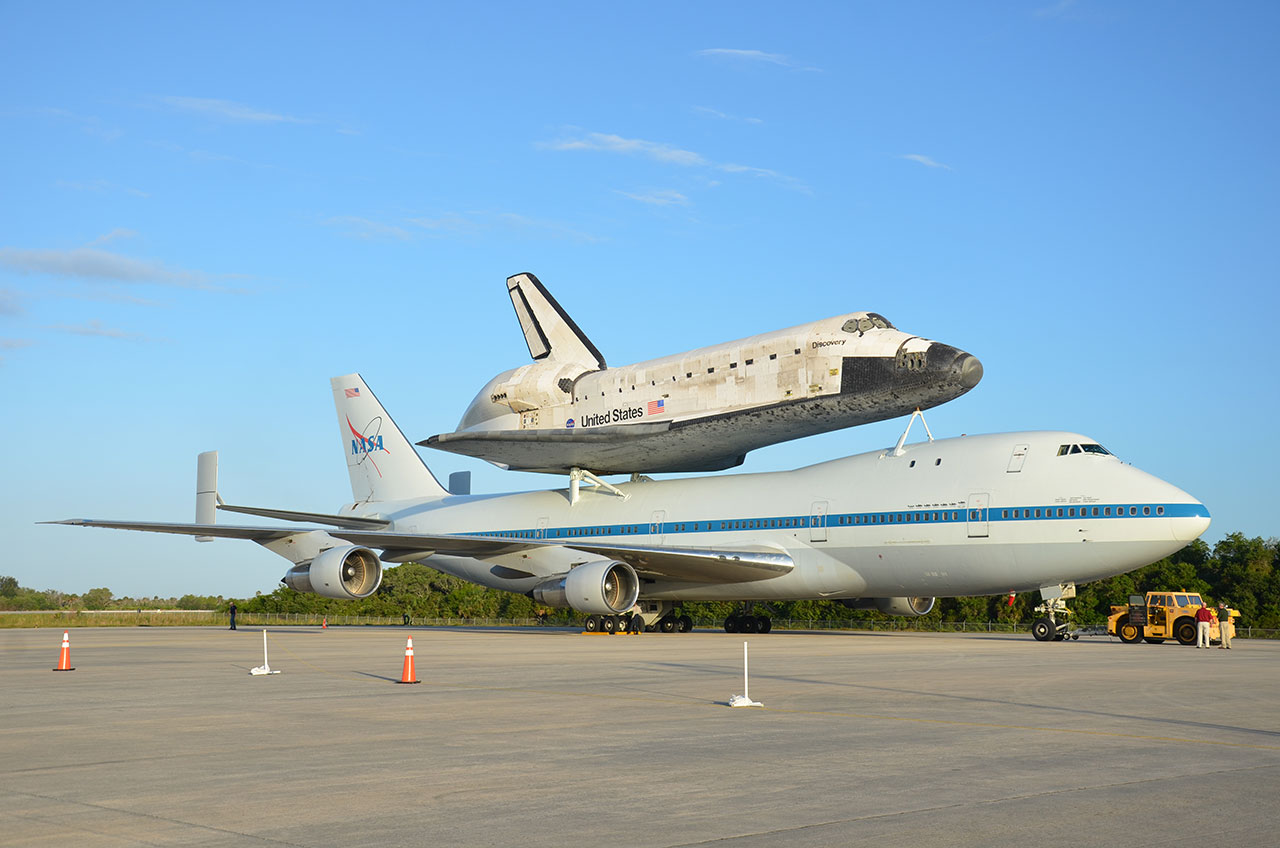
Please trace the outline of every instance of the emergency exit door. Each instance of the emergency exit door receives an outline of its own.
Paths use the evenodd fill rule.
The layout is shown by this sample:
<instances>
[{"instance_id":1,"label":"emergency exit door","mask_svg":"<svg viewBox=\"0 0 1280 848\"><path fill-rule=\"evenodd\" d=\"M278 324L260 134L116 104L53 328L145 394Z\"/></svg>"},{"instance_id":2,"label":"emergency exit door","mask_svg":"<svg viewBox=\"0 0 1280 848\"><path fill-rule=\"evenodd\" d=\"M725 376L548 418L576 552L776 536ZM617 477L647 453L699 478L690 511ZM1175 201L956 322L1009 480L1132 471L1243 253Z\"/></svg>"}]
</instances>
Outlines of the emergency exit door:
<instances>
[{"instance_id":1,"label":"emergency exit door","mask_svg":"<svg viewBox=\"0 0 1280 848\"><path fill-rule=\"evenodd\" d=\"M975 493L970 495L968 502L967 518L968 536L972 538L979 538L988 537L989 533L988 529L989 493Z\"/></svg>"}]
</instances>

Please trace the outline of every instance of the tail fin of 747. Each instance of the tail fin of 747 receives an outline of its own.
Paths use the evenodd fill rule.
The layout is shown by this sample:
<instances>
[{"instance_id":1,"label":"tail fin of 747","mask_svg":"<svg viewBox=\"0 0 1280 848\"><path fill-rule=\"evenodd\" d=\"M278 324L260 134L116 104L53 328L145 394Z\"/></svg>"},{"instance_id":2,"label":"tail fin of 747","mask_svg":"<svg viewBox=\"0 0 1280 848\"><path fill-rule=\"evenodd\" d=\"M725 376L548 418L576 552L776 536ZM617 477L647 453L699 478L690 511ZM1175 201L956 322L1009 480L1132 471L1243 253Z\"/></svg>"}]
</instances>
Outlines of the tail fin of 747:
<instances>
[{"instance_id":1,"label":"tail fin of 747","mask_svg":"<svg viewBox=\"0 0 1280 848\"><path fill-rule=\"evenodd\" d=\"M355 502L376 502L446 496L447 492L440 484L358 373L332 378L331 383L341 436Z\"/></svg>"}]
</instances>

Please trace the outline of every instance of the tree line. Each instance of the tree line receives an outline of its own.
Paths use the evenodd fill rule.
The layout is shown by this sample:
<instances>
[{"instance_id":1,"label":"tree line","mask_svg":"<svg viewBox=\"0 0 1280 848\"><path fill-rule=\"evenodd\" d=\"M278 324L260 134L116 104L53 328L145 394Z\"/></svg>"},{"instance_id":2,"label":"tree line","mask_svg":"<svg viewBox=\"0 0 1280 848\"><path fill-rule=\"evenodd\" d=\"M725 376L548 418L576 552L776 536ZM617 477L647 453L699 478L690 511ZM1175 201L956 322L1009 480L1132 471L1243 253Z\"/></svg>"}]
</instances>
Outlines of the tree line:
<instances>
[{"instance_id":1,"label":"tree line","mask_svg":"<svg viewBox=\"0 0 1280 848\"><path fill-rule=\"evenodd\" d=\"M544 608L526 596L485 588L414 562L385 569L381 587L369 598L352 601L334 600L281 587L249 598L185 595L179 598L116 598L107 587L94 588L79 594L23 588L14 577L0 576L0 610L197 609L227 610L233 599L242 613L301 613L326 615L409 616L414 619L455 618L543 619L551 623L568 623L581 618L575 611ZM1198 539L1173 555L1127 574L1079 586L1076 599L1068 603L1079 625L1103 624L1113 604L1125 604L1129 595L1161 590L1196 591L1213 603L1225 601L1241 612L1241 625L1280 630L1280 539L1249 538L1234 532L1211 546ZM945 621L1027 623L1037 617L1034 608L1040 601L1038 591L1016 595L1011 605L1007 595L940 599L928 618ZM777 619L852 621L886 618L879 611L852 610L834 600L777 601L762 605ZM698 620L721 620L737 607L733 602L694 602L682 604L685 612Z\"/></svg>"}]
</instances>

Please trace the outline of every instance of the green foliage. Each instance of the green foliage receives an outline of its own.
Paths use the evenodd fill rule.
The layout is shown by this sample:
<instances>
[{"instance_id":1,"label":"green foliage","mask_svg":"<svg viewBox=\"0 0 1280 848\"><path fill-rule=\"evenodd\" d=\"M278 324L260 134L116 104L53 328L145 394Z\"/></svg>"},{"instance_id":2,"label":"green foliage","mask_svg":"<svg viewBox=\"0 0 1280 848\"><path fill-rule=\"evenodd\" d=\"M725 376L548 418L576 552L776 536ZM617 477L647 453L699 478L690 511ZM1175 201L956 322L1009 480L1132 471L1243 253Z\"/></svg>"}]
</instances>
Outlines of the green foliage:
<instances>
[{"instance_id":1,"label":"green foliage","mask_svg":"<svg viewBox=\"0 0 1280 848\"><path fill-rule=\"evenodd\" d=\"M112 593L110 589L105 587L91 589L84 593L81 599L84 608L90 610L99 610L106 609L112 598Z\"/></svg>"},{"instance_id":2,"label":"green foliage","mask_svg":"<svg viewBox=\"0 0 1280 848\"><path fill-rule=\"evenodd\" d=\"M1243 625L1280 630L1280 539L1250 538L1234 532L1211 547L1199 539L1167 558L1131 572L1078 587L1077 599L1070 603L1077 624L1084 626L1104 623L1112 605L1126 603L1129 595L1158 590L1186 590L1200 593L1213 603L1224 599L1241 612ZM576 611L543 609L526 596L484 588L415 562L386 568L381 586L370 598L353 601L333 600L280 587L271 592L235 602L242 613L288 613L426 618L543 618L550 623L568 623L582 619ZM231 600L222 597L186 595L176 600L148 599L144 604L128 598L114 599L109 588L90 589L81 596L24 588L12 577L0 576L0 610L21 610L170 608L227 610ZM1018 593L1010 606L1007 595L966 598L942 598L926 620L1029 623L1040 600L1038 592ZM876 610L852 609L830 600L800 600L760 604L757 609L779 619L836 621L883 620L889 617ZM722 620L739 606L731 602L711 601L683 603L683 612L701 620Z\"/></svg>"}]
</instances>

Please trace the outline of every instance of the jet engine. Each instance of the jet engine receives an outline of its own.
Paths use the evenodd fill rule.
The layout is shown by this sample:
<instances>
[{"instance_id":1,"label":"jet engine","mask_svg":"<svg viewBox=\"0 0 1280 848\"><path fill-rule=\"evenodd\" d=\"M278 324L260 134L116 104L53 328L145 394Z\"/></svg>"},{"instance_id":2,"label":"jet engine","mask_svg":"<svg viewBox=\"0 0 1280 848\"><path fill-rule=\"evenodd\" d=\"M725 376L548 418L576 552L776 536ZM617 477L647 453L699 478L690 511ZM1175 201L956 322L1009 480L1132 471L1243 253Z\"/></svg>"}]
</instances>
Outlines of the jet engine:
<instances>
[{"instance_id":1,"label":"jet engine","mask_svg":"<svg viewBox=\"0 0 1280 848\"><path fill-rule=\"evenodd\" d=\"M853 609L877 609L886 614L911 617L920 617L928 614L935 607L936 597L889 597L887 598L866 598L841 600L841 604Z\"/></svg>"},{"instance_id":2,"label":"jet engine","mask_svg":"<svg viewBox=\"0 0 1280 848\"><path fill-rule=\"evenodd\" d=\"M600 560L577 566L567 573L543 582L534 587L530 594L535 601L554 607L570 607L581 612L605 615L622 613L630 609L637 602L640 580L630 565L616 561Z\"/></svg>"},{"instance_id":3,"label":"jet engine","mask_svg":"<svg viewBox=\"0 0 1280 848\"><path fill-rule=\"evenodd\" d=\"M376 554L367 548L356 546L334 547L323 551L309 562L297 565L290 569L281 581L297 592L318 594L325 597L348 600L368 597L376 591L381 581L382 567Z\"/></svg>"}]
</instances>

